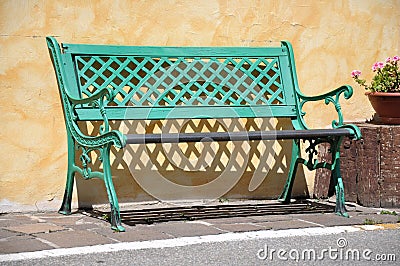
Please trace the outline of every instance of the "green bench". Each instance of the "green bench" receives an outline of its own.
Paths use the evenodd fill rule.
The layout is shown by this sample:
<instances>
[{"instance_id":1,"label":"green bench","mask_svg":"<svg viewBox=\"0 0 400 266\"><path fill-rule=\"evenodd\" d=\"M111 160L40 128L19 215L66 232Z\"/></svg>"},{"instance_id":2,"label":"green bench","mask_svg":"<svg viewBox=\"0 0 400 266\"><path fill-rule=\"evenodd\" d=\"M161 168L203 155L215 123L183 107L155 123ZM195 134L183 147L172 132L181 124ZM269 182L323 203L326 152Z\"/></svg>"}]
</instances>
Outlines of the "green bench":
<instances>
[{"instance_id":1,"label":"green bench","mask_svg":"<svg viewBox=\"0 0 400 266\"><path fill-rule=\"evenodd\" d=\"M98 178L104 180L111 207L111 228L120 232L125 230L121 224L119 204L113 184L110 163L110 146L122 148L128 144L195 142L204 141L250 141L291 139L293 144L291 162L287 180L279 200L285 203L290 202L291 192L298 164L302 163L309 169L326 168L332 171L332 179L336 194L336 213L347 217L345 206L344 189L340 173L340 157L339 148L344 136L359 140L361 136L359 129L355 125L343 123L343 117L339 100L341 95L346 99L350 98L353 92L351 86L343 86L322 95L310 97L302 94L299 90L292 47L289 42L282 41L280 47L154 47L72 44L59 45L53 37L47 37L47 43L55 71L64 112L67 133L68 153L68 169L65 193L60 213L67 214L71 213L71 198L75 173L81 174L85 179ZM118 130L110 128L109 120L211 119L209 118L289 118L294 129L261 131L207 132L154 134L123 134ZM337 120L332 121L332 129L309 129L304 120L305 113L303 109L304 103L323 100L326 104L333 104L337 112ZM78 125L78 121L103 121L98 136L90 136L83 134ZM331 144L332 162L319 162L316 158L316 144L327 143ZM103 171L92 171L88 165L91 161L89 153L98 149L103 165ZM301 157L300 143L308 141L306 158ZM76 163L75 156L79 150L80 163Z\"/></svg>"}]
</instances>

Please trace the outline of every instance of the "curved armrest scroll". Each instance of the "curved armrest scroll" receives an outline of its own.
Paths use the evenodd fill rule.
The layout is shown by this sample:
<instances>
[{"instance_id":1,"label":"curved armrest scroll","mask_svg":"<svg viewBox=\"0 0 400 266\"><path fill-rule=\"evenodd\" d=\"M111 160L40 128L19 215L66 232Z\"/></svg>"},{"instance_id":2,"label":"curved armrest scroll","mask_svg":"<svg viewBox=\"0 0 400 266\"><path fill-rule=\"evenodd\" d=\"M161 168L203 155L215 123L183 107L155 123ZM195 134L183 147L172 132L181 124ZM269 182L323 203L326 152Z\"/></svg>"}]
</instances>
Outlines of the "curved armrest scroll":
<instances>
[{"instance_id":1,"label":"curved armrest scroll","mask_svg":"<svg viewBox=\"0 0 400 266\"><path fill-rule=\"evenodd\" d=\"M94 93L94 94L87 98L78 99L74 98L73 97L68 95L69 100L70 100L73 105L84 104L94 105L93 104L94 102L98 100L103 100L105 97L107 101L110 102L114 99L115 95L115 94L111 88L102 88Z\"/></svg>"},{"instance_id":2,"label":"curved armrest scroll","mask_svg":"<svg viewBox=\"0 0 400 266\"><path fill-rule=\"evenodd\" d=\"M305 95L300 92L298 94L301 99L307 102L308 101L313 101L324 100L325 98L325 102L327 105L330 101L331 103L333 99L332 97L335 97L334 101L338 100L338 98L343 92L344 99L348 99L353 95L353 91L352 87L348 85L345 85L326 93L320 95L314 96L307 96Z\"/></svg>"},{"instance_id":3,"label":"curved armrest scroll","mask_svg":"<svg viewBox=\"0 0 400 266\"><path fill-rule=\"evenodd\" d=\"M115 95L114 91L110 88L103 88L95 92L94 94L87 98L79 99L74 98L68 95L68 99L71 101L72 105L72 109L74 109L76 105L84 104L88 104L90 106L95 108L99 108L99 110L103 118L104 123L100 128L100 133L103 134L107 132L109 132L109 125L108 118L106 113L106 109L103 107L105 106L114 99Z\"/></svg>"},{"instance_id":4,"label":"curved armrest scroll","mask_svg":"<svg viewBox=\"0 0 400 266\"><path fill-rule=\"evenodd\" d=\"M304 110L303 112L303 107L305 103L310 102L324 100L325 104L327 105L332 102L338 115L338 120L333 120L331 124L333 128L348 128L354 131L355 138L359 138L359 130L354 130L354 127L349 127L343 124L343 115L340 104L339 100L341 95L343 94L344 99L349 99L353 95L353 91L352 87L348 85L345 85L326 93L320 95L314 96L307 96L298 91L298 94L300 102L299 109L302 118L305 114ZM307 128L304 121L302 121L305 127Z\"/></svg>"},{"instance_id":5,"label":"curved armrest scroll","mask_svg":"<svg viewBox=\"0 0 400 266\"><path fill-rule=\"evenodd\" d=\"M100 126L100 135L92 137L93 136L87 136L81 132L79 128L76 123L72 123L74 130L77 134L74 135L75 140L81 145L86 147L91 148L99 147L108 143L113 143L116 147L121 148L126 145L126 137L122 133L117 130L110 130L108 119L106 112L105 106L115 98L115 92L110 88L102 88L91 96L87 98L77 99L67 95L72 105L73 110L77 105L86 104L94 108L98 108L103 118L104 124Z\"/></svg>"}]
</instances>

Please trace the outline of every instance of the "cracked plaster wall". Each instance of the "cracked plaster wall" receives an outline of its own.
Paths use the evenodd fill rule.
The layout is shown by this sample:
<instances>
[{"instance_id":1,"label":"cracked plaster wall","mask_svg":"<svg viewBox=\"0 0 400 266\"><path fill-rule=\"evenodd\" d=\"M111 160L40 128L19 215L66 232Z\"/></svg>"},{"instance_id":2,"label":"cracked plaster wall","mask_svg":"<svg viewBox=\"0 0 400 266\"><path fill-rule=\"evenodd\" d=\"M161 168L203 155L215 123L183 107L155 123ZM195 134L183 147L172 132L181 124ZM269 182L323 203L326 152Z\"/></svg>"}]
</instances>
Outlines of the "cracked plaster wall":
<instances>
[{"instance_id":1,"label":"cracked plaster wall","mask_svg":"<svg viewBox=\"0 0 400 266\"><path fill-rule=\"evenodd\" d=\"M2 0L0 4L0 119L2 127L0 131L0 212L21 210L56 209L62 198L67 161L65 128L54 75L46 47L45 36L54 35L62 42L79 43L110 43L136 45L206 46L260 46L269 45L283 39L291 41L294 48L300 87L305 94L319 94L343 84L354 85L355 93L352 99L343 105L346 121L361 121L371 117L373 112L362 90L352 82L349 73L356 68L370 75L370 65L376 61L399 53L400 35L400 0L282 1L231 1L227 0L189 1L166 0L150 1L60 1ZM322 102L308 108L310 126L325 127L334 117L332 108L326 108ZM125 187L136 184L131 180L116 185L120 197L130 201L150 199L143 190ZM106 202L104 193L98 191L102 185L83 187L96 195L85 198L82 202ZM295 193L312 192L313 179L311 174L306 173L307 182L296 185ZM245 181L234 194L261 197L264 191L249 192ZM279 194L279 189L271 179L268 185L274 190L269 195Z\"/></svg>"}]
</instances>

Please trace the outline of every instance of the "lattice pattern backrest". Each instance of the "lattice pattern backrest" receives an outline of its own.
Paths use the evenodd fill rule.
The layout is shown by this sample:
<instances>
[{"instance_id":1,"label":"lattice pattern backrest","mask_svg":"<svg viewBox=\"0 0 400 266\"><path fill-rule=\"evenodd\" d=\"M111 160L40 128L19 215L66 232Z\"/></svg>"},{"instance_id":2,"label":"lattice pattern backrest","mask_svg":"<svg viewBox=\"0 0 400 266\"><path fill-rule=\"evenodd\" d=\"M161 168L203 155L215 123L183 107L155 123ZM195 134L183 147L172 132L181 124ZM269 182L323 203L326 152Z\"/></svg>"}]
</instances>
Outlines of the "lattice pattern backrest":
<instances>
[{"instance_id":1,"label":"lattice pattern backrest","mask_svg":"<svg viewBox=\"0 0 400 266\"><path fill-rule=\"evenodd\" d=\"M223 106L264 105L286 105L281 75L279 57L242 57L238 58L232 57L196 57L114 56L92 55L74 55L74 61L82 97L90 96L97 90L106 87L111 87L118 91L114 101L111 105L120 106L196 106L202 105Z\"/></svg>"}]
</instances>

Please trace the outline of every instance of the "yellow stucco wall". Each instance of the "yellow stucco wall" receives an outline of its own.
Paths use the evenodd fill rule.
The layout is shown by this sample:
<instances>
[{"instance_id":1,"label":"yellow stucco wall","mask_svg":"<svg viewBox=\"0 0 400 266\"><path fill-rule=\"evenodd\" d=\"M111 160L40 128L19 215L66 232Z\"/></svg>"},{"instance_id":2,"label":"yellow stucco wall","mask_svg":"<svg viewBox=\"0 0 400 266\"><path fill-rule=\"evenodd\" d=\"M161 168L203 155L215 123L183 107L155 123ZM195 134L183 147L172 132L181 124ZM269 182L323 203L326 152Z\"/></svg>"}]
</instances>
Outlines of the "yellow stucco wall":
<instances>
[{"instance_id":1,"label":"yellow stucco wall","mask_svg":"<svg viewBox=\"0 0 400 266\"><path fill-rule=\"evenodd\" d=\"M399 54L400 40L400 0L284 1L231 1L227 0L187 1L168 0L140 1L58 1L2 0L0 4L0 158L0 212L16 210L57 209L60 203L64 188L67 154L64 122L55 79L45 42L45 36L54 35L62 42L77 43L106 43L134 45L211 46L262 46L285 39L291 41L294 47L300 86L305 94L318 94L344 84L354 85L350 77L351 70L358 68L367 73L376 60ZM123 170L115 166L117 192L124 202L152 199L139 188L135 179L151 173L151 168L141 169L131 165L127 157L147 147L131 147L132 151L124 156ZM370 119L373 112L361 88L355 85L355 96L342 107L347 121ZM280 184L268 179L256 191L249 191L249 182L254 174L247 171L236 187L230 192L232 196L256 197L279 194ZM83 181L78 179L78 196L81 203L107 203L106 196L99 181ZM332 110L321 103L310 107L309 123L316 127L325 127L334 117ZM313 176L306 173L296 185L295 193L312 192ZM193 184L205 182L201 171L189 174ZM165 198L184 197L186 192L180 195L173 192ZM183 172L170 173L172 179ZM195 195L197 191L189 190L188 195ZM169 169L160 169L166 173ZM166 190L158 185L159 190Z\"/></svg>"}]
</instances>

